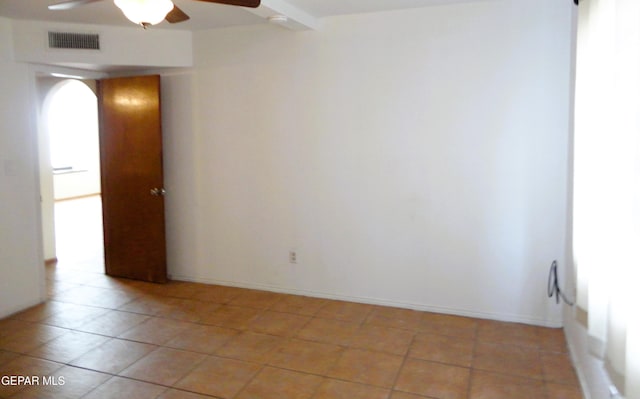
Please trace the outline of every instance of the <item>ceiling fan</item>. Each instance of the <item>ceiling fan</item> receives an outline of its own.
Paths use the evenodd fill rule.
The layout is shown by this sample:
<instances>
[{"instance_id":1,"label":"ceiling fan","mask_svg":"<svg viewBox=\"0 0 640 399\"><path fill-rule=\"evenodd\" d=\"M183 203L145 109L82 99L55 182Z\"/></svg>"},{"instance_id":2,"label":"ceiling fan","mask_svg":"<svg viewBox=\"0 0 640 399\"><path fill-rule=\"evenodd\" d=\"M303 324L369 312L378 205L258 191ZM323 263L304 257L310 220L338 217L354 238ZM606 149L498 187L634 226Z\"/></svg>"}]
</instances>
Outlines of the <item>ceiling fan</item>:
<instances>
[{"instance_id":1,"label":"ceiling fan","mask_svg":"<svg viewBox=\"0 0 640 399\"><path fill-rule=\"evenodd\" d=\"M145 28L165 20L171 23L179 23L191 18L169 0L114 0L114 4L119 7L127 18L133 22L140 25ZM104 0L69 0L48 6L48 10L69 10L84 5ZM198 1L254 8L260 6L260 0L193 0Z\"/></svg>"}]
</instances>

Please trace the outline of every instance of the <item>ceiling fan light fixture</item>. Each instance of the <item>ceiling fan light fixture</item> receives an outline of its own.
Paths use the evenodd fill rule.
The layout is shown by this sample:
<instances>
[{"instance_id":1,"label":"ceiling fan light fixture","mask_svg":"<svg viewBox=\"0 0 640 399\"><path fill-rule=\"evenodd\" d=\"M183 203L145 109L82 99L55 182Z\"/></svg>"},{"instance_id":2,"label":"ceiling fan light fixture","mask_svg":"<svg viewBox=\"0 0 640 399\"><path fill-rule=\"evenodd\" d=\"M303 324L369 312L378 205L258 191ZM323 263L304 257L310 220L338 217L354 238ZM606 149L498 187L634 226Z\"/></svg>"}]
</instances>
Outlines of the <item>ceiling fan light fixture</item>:
<instances>
[{"instance_id":1,"label":"ceiling fan light fixture","mask_svg":"<svg viewBox=\"0 0 640 399\"><path fill-rule=\"evenodd\" d=\"M144 26L157 24L163 21L167 15L174 7L174 5L171 0L114 0L114 4L121 9L124 15L131 21L136 24Z\"/></svg>"}]
</instances>

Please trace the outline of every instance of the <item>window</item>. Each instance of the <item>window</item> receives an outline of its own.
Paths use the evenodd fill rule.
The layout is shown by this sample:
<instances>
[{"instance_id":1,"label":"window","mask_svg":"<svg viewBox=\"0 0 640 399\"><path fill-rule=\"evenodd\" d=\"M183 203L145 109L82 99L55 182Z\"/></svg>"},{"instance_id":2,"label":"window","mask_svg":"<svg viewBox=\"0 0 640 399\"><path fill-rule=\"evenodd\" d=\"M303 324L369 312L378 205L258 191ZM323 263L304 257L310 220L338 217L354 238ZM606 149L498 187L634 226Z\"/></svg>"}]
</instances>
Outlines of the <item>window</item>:
<instances>
[{"instance_id":1,"label":"window","mask_svg":"<svg viewBox=\"0 0 640 399\"><path fill-rule=\"evenodd\" d=\"M638 286L640 282L640 0L583 0L579 5L574 158L574 259L577 272L578 306L586 315L592 353L602 358L610 376L621 393L628 399L640 399L640 298Z\"/></svg>"},{"instance_id":2,"label":"window","mask_svg":"<svg viewBox=\"0 0 640 399\"><path fill-rule=\"evenodd\" d=\"M91 89L81 81L73 80L66 80L57 84L50 92L50 99L46 119L50 140L50 149L51 161L54 172L59 171L74 171L92 169L98 167L97 155L99 150L98 135L97 98Z\"/></svg>"}]
</instances>

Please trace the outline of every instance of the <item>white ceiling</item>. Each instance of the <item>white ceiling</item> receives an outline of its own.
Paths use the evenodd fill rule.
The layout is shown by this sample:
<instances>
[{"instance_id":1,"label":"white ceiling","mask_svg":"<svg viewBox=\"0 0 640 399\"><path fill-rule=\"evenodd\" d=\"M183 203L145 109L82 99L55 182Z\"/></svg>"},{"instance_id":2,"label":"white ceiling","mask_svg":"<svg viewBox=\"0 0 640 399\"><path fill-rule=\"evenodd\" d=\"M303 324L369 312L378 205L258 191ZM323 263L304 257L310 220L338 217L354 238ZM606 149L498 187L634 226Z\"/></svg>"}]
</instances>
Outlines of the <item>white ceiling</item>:
<instances>
[{"instance_id":1,"label":"white ceiling","mask_svg":"<svg viewBox=\"0 0 640 399\"><path fill-rule=\"evenodd\" d=\"M291 10L306 16L319 19L323 17L339 15L375 12L399 9L423 7L433 5L468 2L480 0L263 0L262 10L251 10L240 7L222 5L190 0L174 0L172 1L190 16L191 20L176 24L162 23L157 27L165 29L194 30L211 29L232 26L268 23L262 15L270 13L264 8ZM64 0L0 0L0 16L18 19L23 19L122 26L132 26L111 0L105 0L89 4L68 11L48 11L47 6Z\"/></svg>"}]
</instances>

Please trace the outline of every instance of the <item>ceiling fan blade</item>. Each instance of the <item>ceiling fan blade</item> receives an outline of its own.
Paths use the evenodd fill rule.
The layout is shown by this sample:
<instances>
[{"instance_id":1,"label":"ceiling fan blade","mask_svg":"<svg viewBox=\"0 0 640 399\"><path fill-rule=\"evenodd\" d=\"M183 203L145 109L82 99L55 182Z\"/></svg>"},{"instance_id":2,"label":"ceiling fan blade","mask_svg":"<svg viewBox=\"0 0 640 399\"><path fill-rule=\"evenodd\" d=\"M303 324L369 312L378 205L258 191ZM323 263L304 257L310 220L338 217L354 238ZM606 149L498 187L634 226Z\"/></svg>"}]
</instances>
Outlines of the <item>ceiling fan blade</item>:
<instances>
[{"instance_id":1,"label":"ceiling fan blade","mask_svg":"<svg viewBox=\"0 0 640 399\"><path fill-rule=\"evenodd\" d=\"M256 8L260 6L260 0L195 0L197 1L201 1L205 2L222 4L238 6L254 8Z\"/></svg>"},{"instance_id":2,"label":"ceiling fan blade","mask_svg":"<svg viewBox=\"0 0 640 399\"><path fill-rule=\"evenodd\" d=\"M103 1L101 0L69 0L71 1L67 1L47 6L49 10L67 10L75 8L79 6L100 1Z\"/></svg>"},{"instance_id":3,"label":"ceiling fan blade","mask_svg":"<svg viewBox=\"0 0 640 399\"><path fill-rule=\"evenodd\" d=\"M190 17L174 4L174 8L169 12L165 18L166 21L170 23L177 23L185 21L190 19Z\"/></svg>"}]
</instances>

